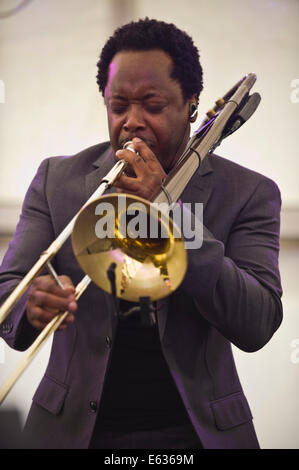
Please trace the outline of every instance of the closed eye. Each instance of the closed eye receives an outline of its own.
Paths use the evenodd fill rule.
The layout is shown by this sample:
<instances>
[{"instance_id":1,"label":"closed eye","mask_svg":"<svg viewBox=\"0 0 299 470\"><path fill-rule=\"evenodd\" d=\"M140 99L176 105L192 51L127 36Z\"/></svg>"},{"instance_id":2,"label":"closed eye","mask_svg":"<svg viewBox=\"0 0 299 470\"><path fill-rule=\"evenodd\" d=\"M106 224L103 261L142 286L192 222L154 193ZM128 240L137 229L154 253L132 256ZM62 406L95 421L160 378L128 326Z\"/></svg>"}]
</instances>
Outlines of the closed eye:
<instances>
[{"instance_id":1,"label":"closed eye","mask_svg":"<svg viewBox=\"0 0 299 470\"><path fill-rule=\"evenodd\" d=\"M143 108L145 112L152 114L158 114L162 112L163 110L167 105L166 103L156 103L146 102L146 99L145 102L139 104L143 107ZM130 104L126 103L122 102L124 103L113 103L110 105L111 109L112 114L120 115L126 112Z\"/></svg>"},{"instance_id":2,"label":"closed eye","mask_svg":"<svg viewBox=\"0 0 299 470\"><path fill-rule=\"evenodd\" d=\"M124 113L126 111L127 107L126 105L122 105L120 106L112 106L111 109L112 113L119 115Z\"/></svg>"},{"instance_id":3,"label":"closed eye","mask_svg":"<svg viewBox=\"0 0 299 470\"><path fill-rule=\"evenodd\" d=\"M146 111L152 114L158 114L162 112L165 106L163 105L152 105L148 104L146 107Z\"/></svg>"}]
</instances>

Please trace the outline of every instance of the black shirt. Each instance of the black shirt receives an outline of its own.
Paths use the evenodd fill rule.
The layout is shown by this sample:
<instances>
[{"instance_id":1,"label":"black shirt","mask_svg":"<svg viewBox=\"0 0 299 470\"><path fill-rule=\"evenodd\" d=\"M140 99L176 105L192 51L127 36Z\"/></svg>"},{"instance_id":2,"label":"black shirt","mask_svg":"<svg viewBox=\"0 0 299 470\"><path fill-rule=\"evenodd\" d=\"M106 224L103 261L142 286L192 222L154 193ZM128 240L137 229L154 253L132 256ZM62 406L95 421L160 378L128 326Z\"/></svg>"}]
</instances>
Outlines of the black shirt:
<instances>
[{"instance_id":1,"label":"black shirt","mask_svg":"<svg viewBox=\"0 0 299 470\"><path fill-rule=\"evenodd\" d=\"M169 370L161 349L157 324L147 327L142 325L139 314L133 314L124 319L120 318L113 347L111 360L105 381L99 414L96 425L96 429L104 430L127 431L150 430L183 424L190 421L188 416ZM134 304L127 302L121 301L121 311L125 311Z\"/></svg>"}]
</instances>

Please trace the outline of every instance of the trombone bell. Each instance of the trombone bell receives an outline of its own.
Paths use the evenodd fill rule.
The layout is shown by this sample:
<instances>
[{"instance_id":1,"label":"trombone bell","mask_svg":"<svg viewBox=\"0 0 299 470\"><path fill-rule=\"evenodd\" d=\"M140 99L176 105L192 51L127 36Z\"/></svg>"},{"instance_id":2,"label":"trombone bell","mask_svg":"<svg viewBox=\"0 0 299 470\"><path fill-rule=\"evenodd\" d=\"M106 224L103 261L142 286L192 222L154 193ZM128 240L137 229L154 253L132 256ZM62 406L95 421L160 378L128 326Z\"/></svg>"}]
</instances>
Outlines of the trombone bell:
<instances>
[{"instance_id":1,"label":"trombone bell","mask_svg":"<svg viewBox=\"0 0 299 470\"><path fill-rule=\"evenodd\" d=\"M138 302L141 297L150 297L152 302L167 296L174 292L183 280L187 266L187 256L182 235L178 227L169 216L155 205L142 198L125 194L113 194L103 196L84 207L77 217L72 234L72 241L73 251L78 262L83 270L93 281L97 285L107 292L112 294L112 286L106 272L113 262L115 266L115 284L116 296L121 299Z\"/></svg>"}]
</instances>

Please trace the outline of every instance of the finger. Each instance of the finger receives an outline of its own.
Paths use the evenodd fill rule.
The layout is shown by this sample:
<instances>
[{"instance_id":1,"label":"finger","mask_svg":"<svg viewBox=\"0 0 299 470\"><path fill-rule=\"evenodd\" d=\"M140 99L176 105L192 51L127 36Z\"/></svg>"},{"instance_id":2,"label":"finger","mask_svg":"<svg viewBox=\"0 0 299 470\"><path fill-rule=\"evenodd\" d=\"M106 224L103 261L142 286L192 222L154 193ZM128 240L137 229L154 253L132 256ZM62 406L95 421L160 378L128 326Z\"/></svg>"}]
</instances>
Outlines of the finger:
<instances>
[{"instance_id":1,"label":"finger","mask_svg":"<svg viewBox=\"0 0 299 470\"><path fill-rule=\"evenodd\" d=\"M166 175L159 161L153 152L146 143L141 139L137 138L133 138L133 140L132 140L135 151L139 153L143 160L148 166L150 169L156 173L161 173L162 180Z\"/></svg>"},{"instance_id":2,"label":"finger","mask_svg":"<svg viewBox=\"0 0 299 470\"><path fill-rule=\"evenodd\" d=\"M38 330L41 331L47 326L49 322L48 323L40 321L41 320L33 320L35 321L31 322L32 326ZM71 321L68 320L66 323L66 320L58 327L56 331L61 331L66 329L69 325L71 323L75 320L74 319ZM69 318L68 316L67 319Z\"/></svg>"},{"instance_id":3,"label":"finger","mask_svg":"<svg viewBox=\"0 0 299 470\"><path fill-rule=\"evenodd\" d=\"M62 325L66 325L66 326L74 322L75 318L75 316L71 313L69 313L63 322Z\"/></svg>"},{"instance_id":4,"label":"finger","mask_svg":"<svg viewBox=\"0 0 299 470\"><path fill-rule=\"evenodd\" d=\"M65 275L62 275L58 276L61 282L64 287L64 288L68 288L76 290L75 289L75 288L72 281L70 277Z\"/></svg>"},{"instance_id":5,"label":"finger","mask_svg":"<svg viewBox=\"0 0 299 470\"><path fill-rule=\"evenodd\" d=\"M132 191L126 188L127 189L124 189L120 187L119 186L116 190L117 193L120 194L125 193L131 195L135 195L136 197L136 191Z\"/></svg>"},{"instance_id":6,"label":"finger","mask_svg":"<svg viewBox=\"0 0 299 470\"><path fill-rule=\"evenodd\" d=\"M28 300L31 305L36 305L45 309L45 310L49 309L56 309L63 312L68 310L73 312L77 309L77 305L74 294L69 294L68 297L63 297L44 291L36 289L31 290L29 295Z\"/></svg>"},{"instance_id":7,"label":"finger","mask_svg":"<svg viewBox=\"0 0 299 470\"><path fill-rule=\"evenodd\" d=\"M28 321L29 321L32 326L39 330L42 330L46 325L52 321L52 320L56 315L55 313L49 312L36 305L32 305L28 304L26 312Z\"/></svg>"},{"instance_id":8,"label":"finger","mask_svg":"<svg viewBox=\"0 0 299 470\"><path fill-rule=\"evenodd\" d=\"M141 177L144 173L149 171L149 169L146 164L141 155L138 155L138 154L128 150L118 150L115 155L119 159L124 159L133 169L137 177L139 176Z\"/></svg>"},{"instance_id":9,"label":"finger","mask_svg":"<svg viewBox=\"0 0 299 470\"><path fill-rule=\"evenodd\" d=\"M119 188L128 193L135 193L139 191L141 183L140 182L137 178L133 178L129 177L126 175L122 175L114 185L115 187Z\"/></svg>"},{"instance_id":10,"label":"finger","mask_svg":"<svg viewBox=\"0 0 299 470\"><path fill-rule=\"evenodd\" d=\"M74 322L75 318L76 317L72 314L70 312L61 324L58 329L58 331L65 329L68 326Z\"/></svg>"},{"instance_id":11,"label":"finger","mask_svg":"<svg viewBox=\"0 0 299 470\"><path fill-rule=\"evenodd\" d=\"M65 313L65 312L54 311L54 309L50 311L38 306L34 305L35 306L27 306L27 317L32 326L39 330L43 329L58 315ZM75 316L71 313L70 312L59 327L60 330L61 326L65 327L74 322Z\"/></svg>"},{"instance_id":12,"label":"finger","mask_svg":"<svg viewBox=\"0 0 299 470\"><path fill-rule=\"evenodd\" d=\"M64 286L63 290L57 283L49 274L45 276L41 276L35 279L32 285L32 290L38 290L48 292L60 297L68 297L70 294L75 292L75 289L73 285L71 279L66 276L58 276Z\"/></svg>"}]
</instances>

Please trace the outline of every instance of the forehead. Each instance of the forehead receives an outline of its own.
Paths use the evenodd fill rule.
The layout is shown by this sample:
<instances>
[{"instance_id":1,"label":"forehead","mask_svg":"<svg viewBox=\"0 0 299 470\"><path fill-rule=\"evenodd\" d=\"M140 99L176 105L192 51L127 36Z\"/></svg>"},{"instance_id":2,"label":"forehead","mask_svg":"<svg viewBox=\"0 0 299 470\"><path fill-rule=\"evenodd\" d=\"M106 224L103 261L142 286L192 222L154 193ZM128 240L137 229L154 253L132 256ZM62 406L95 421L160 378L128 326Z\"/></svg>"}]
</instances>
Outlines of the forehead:
<instances>
[{"instance_id":1,"label":"forehead","mask_svg":"<svg viewBox=\"0 0 299 470\"><path fill-rule=\"evenodd\" d=\"M105 89L105 96L110 97L115 94L135 97L137 95L150 92L158 93L178 93L182 96L180 84L175 80L170 77L173 69L173 62L170 56L162 50L150 50L148 51L121 51L114 56L109 66L107 85Z\"/></svg>"}]
</instances>

